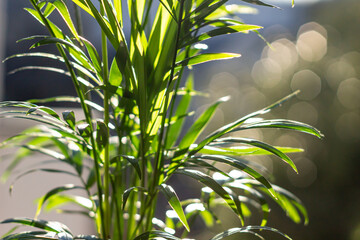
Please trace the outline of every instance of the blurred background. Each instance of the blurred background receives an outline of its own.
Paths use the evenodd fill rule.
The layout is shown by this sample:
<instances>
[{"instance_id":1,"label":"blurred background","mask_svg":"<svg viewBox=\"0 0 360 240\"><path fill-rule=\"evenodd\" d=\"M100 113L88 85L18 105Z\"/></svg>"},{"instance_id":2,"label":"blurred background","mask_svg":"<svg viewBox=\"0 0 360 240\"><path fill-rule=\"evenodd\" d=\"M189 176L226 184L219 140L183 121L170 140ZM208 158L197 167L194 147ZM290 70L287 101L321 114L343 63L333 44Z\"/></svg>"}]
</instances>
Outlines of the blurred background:
<instances>
[{"instance_id":1,"label":"blurred background","mask_svg":"<svg viewBox=\"0 0 360 240\"><path fill-rule=\"evenodd\" d=\"M196 98L193 108L200 112L208 104L223 96L230 95L232 100L222 105L208 131L213 130L246 114L264 107L298 89L302 92L266 118L287 118L311 124L321 130L326 137L322 140L300 134L289 133L285 131L250 131L249 135L278 146L282 145L305 148L305 153L291 155L299 170L299 176L279 160L265 157L258 160L269 169L269 176L276 184L289 190L299 197L308 209L310 221L307 226L297 225L283 215L280 209L274 206L270 216L269 226L278 228L295 239L343 239L360 240L360 128L360 0L295 0L296 6L291 8L290 0L272 0L267 2L277 5L283 9L258 7L240 16L244 22L264 26L261 33L271 45L271 47L255 34L240 34L208 42L210 51L229 51L242 53L242 57L238 60L210 63L195 67L194 71L196 88L209 93L209 98ZM45 65L49 63L31 59L17 59L8 61L0 65L0 98L7 100L19 100L73 94L71 81L55 73L44 75L43 71L25 71L9 75L5 74L19 67L30 65ZM16 44L16 40L30 35L43 34L42 30L23 9L28 2L1 0L0 5L0 40L0 55L2 59L13 54L27 51L29 44L23 42ZM8 199L7 185L0 185L0 219L13 216L24 211L2 209L21 209L22 203L31 202L45 192L40 188L36 197L25 199L19 194ZM0 138L17 133L16 125L0 122ZM97 33L88 24L85 30L87 39L95 39ZM0 172L7 165L0 162ZM26 183L22 181L23 189L18 191L26 191ZM278 239L273 235L269 235L268 239ZM0 225L0 236L3 231ZM33 214L34 208L28 214Z\"/></svg>"}]
</instances>

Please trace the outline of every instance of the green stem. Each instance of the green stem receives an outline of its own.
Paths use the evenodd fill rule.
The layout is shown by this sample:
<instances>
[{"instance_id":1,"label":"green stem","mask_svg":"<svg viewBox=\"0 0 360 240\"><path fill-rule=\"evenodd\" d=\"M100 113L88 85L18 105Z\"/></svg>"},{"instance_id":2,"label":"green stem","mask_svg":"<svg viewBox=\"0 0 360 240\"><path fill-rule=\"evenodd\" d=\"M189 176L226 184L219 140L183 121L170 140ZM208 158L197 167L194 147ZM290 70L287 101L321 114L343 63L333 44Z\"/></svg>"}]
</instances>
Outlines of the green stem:
<instances>
[{"instance_id":1,"label":"green stem","mask_svg":"<svg viewBox=\"0 0 360 240\"><path fill-rule=\"evenodd\" d=\"M96 180L99 200L99 205L102 206L102 184L101 177L100 173L99 160L96 148L95 140L93 135L94 129L93 131L92 120L87 105L85 104L85 100L83 92L81 91L79 82L78 82L76 74L69 61L65 52L63 48L60 44L55 44L60 54L63 58L65 62L66 66L69 71L72 80L77 94L80 100L80 103L84 113L86 121L89 125L91 133L90 136L91 145L93 146L92 152L93 152L95 172L97 181ZM51 36L56 37L56 36L51 27L47 19L43 14L40 9L37 5L35 0L30 0L34 8L40 15L44 24L48 30ZM104 213L102 207L100 207L100 217L103 223ZM103 234L106 233L104 226L105 225L101 225L102 232L102 236L107 236Z\"/></svg>"},{"instance_id":2,"label":"green stem","mask_svg":"<svg viewBox=\"0 0 360 240\"><path fill-rule=\"evenodd\" d=\"M162 119L160 133L158 140L158 146L155 159L155 166L153 178L152 183L149 190L150 198L148 204L154 208L156 207L156 203L152 201L156 195L156 187L161 183L161 177L163 173L164 156L164 151L165 145L163 144L163 140L165 132L166 115L167 111L168 102L170 101L170 94L171 92L170 87L174 77L175 71L176 59L179 46L180 37L182 25L182 21L184 5L184 0L180 0L179 18L178 27L177 29L175 46L173 56L172 62L172 66L169 78L166 89L165 100L162 106L163 106ZM146 230L151 230L151 224L154 213L154 209L150 209L147 215L146 224Z\"/></svg>"},{"instance_id":3,"label":"green stem","mask_svg":"<svg viewBox=\"0 0 360 240\"><path fill-rule=\"evenodd\" d=\"M171 91L169 89L174 77L177 53L179 46L180 37L182 24L182 20L184 4L184 0L181 0L180 4L179 19L177 32L176 39L175 47L173 55L172 66L168 83L167 84L164 106L164 110L163 113L160 133L158 143L158 147L156 155L156 161L154 175L154 180L152 188L152 191L159 183L160 179L160 175L163 170L163 161L164 146L162 142L162 141L164 137L165 129L166 116L166 112L165 110L167 106L170 99L170 95ZM161 172L159 173L160 168Z\"/></svg>"},{"instance_id":4,"label":"green stem","mask_svg":"<svg viewBox=\"0 0 360 240\"><path fill-rule=\"evenodd\" d=\"M75 16L76 28L80 36L84 35L83 34L83 27L81 19L81 13L77 4L75 3L73 3L73 7L75 12Z\"/></svg>"},{"instance_id":5,"label":"green stem","mask_svg":"<svg viewBox=\"0 0 360 240\"><path fill-rule=\"evenodd\" d=\"M104 150L104 205L105 223L106 239L110 239L111 210L110 207L110 172L109 168L110 164L109 153L109 142L108 140ZM107 40L106 35L103 30L101 33L102 59L103 66L103 76L105 88L104 89L104 123L106 126L107 132L107 136L109 136L109 119L110 115L109 108L109 100L110 96L108 91L106 87L109 85L108 78L108 57ZM101 7L101 14L104 15L105 13L104 6L102 2Z\"/></svg>"}]
</instances>

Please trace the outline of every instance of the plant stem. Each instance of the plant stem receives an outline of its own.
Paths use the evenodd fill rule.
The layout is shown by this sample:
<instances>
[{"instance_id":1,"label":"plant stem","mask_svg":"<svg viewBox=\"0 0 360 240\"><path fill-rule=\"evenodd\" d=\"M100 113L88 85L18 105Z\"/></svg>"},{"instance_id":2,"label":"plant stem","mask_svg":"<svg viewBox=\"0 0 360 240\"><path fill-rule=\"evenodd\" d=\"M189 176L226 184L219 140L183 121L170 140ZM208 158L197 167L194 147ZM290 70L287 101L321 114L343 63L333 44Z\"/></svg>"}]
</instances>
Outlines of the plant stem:
<instances>
[{"instance_id":1,"label":"plant stem","mask_svg":"<svg viewBox=\"0 0 360 240\"><path fill-rule=\"evenodd\" d=\"M162 118L161 128L158 143L158 147L156 155L156 161L154 175L153 190L155 186L159 185L160 177L159 168L162 172L163 166L163 157L165 144L162 143L164 136L165 131L166 115L167 112L165 110L168 104L168 103L170 96L171 91L169 89L174 77L176 61L177 53L179 46L180 37L181 31L184 2L184 0L181 0L180 2L179 19L177 32L176 39L175 47L173 55L172 66L169 79L166 90L164 105L164 110Z\"/></svg>"},{"instance_id":2,"label":"plant stem","mask_svg":"<svg viewBox=\"0 0 360 240\"><path fill-rule=\"evenodd\" d=\"M165 127L167 111L168 102L171 101L170 96L171 91L170 87L174 77L176 61L177 54L179 46L180 37L182 24L182 20L184 5L184 0L181 0L180 3L178 28L177 29L175 46L173 56L172 62L172 66L169 78L166 89L165 100L162 105L161 109L159 111L163 110L162 115L162 119L160 133L158 140L158 146L155 159L155 166L153 178L152 183L149 190L150 198L148 203L151 207L147 216L146 223L145 223L147 230L151 230L151 224L153 216L155 211L151 208L156 208L156 202L153 202L157 195L157 191L156 187L160 184L161 180L161 176L163 175L163 165L164 161L163 154L164 156L165 143L163 143L163 140L165 132ZM146 208L144 213L145 215Z\"/></svg>"},{"instance_id":3,"label":"plant stem","mask_svg":"<svg viewBox=\"0 0 360 240\"><path fill-rule=\"evenodd\" d=\"M99 205L102 206L102 194L103 196L102 187L102 183L100 173L99 160L96 148L95 140L93 135L94 129L93 131L92 120L89 111L88 107L85 103L84 93L82 92L74 70L68 59L66 54L63 48L60 44L56 44L58 50L60 54L63 58L65 62L66 66L69 71L72 80L77 94L80 100L80 103L86 119L86 121L89 125L91 133L90 136L91 145L93 146L92 152L93 152L95 172L97 181L96 180L97 185L97 189L99 201ZM38 12L50 34L54 37L56 36L51 27L47 19L43 14L40 9L37 5L35 0L30 0L34 8ZM102 207L100 207L100 217L103 223L104 214ZM103 234L106 232L103 224L102 223L101 227Z\"/></svg>"},{"instance_id":4,"label":"plant stem","mask_svg":"<svg viewBox=\"0 0 360 240\"><path fill-rule=\"evenodd\" d=\"M107 143L104 147L104 204L105 224L104 222L105 227L106 235L105 234L106 239L110 239L110 225L111 221L110 198L110 173L109 168L110 164L109 153L109 138L107 142ZM106 127L107 135L109 137L109 115L110 117L109 108L109 99L110 97L107 88L109 84L108 77L108 58L107 39L104 31L101 31L101 44L102 48L103 78L105 87L104 90L104 123ZM104 15L105 13L103 4L101 4L101 14Z\"/></svg>"}]
</instances>

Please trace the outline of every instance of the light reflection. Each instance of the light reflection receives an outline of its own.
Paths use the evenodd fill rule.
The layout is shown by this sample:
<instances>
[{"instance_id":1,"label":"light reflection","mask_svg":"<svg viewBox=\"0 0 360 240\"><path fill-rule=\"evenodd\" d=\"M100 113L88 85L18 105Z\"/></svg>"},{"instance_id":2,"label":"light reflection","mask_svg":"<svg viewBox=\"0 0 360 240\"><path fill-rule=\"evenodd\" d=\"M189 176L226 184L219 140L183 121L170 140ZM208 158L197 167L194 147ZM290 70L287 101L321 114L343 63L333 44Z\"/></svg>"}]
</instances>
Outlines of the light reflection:
<instances>
[{"instance_id":1,"label":"light reflection","mask_svg":"<svg viewBox=\"0 0 360 240\"><path fill-rule=\"evenodd\" d=\"M352 78L342 81L340 84L337 91L337 97L343 106L349 109L355 109L360 107L360 80L356 78Z\"/></svg>"},{"instance_id":2,"label":"light reflection","mask_svg":"<svg viewBox=\"0 0 360 240\"><path fill-rule=\"evenodd\" d=\"M350 63L346 61L342 60L336 60L334 61L328 65L326 73L326 78L329 85L333 90L337 90L338 87L341 81L348 78L354 77L356 76L356 72L354 66Z\"/></svg>"},{"instance_id":3,"label":"light reflection","mask_svg":"<svg viewBox=\"0 0 360 240\"><path fill-rule=\"evenodd\" d=\"M282 77L282 70L280 64L270 58L265 58L260 60L255 63L252 72L252 76L255 82L259 87L264 88L272 88L276 86L281 81Z\"/></svg>"},{"instance_id":4,"label":"light reflection","mask_svg":"<svg viewBox=\"0 0 360 240\"><path fill-rule=\"evenodd\" d=\"M321 91L321 80L319 76L317 74L310 70L306 69L307 70L302 70L296 73L293 77L291 81L291 88L293 91L300 90L300 94L298 94L298 98L302 99L303 100L311 100L318 96Z\"/></svg>"},{"instance_id":5,"label":"light reflection","mask_svg":"<svg viewBox=\"0 0 360 240\"><path fill-rule=\"evenodd\" d=\"M283 71L285 71L292 68L296 64L298 60L298 56L295 44L289 40L285 38L280 38L282 39L277 40L272 43L271 44L271 48L267 46L267 47L264 48L263 56L272 59L278 63Z\"/></svg>"},{"instance_id":6,"label":"light reflection","mask_svg":"<svg viewBox=\"0 0 360 240\"><path fill-rule=\"evenodd\" d=\"M318 32L313 30L309 31L301 34L298 38L296 45L298 52L302 59L307 60L305 61L313 62L321 60L325 55L327 51L327 41L325 37Z\"/></svg>"}]
</instances>

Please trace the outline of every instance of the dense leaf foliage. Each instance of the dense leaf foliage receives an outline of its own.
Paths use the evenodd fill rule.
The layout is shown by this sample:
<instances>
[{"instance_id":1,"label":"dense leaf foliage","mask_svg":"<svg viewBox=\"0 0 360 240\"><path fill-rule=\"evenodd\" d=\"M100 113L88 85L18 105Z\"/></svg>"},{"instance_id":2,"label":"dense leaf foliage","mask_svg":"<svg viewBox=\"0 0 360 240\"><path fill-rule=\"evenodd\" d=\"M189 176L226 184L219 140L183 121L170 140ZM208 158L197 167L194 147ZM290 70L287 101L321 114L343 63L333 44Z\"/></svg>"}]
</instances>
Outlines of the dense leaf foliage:
<instances>
[{"instance_id":1,"label":"dense leaf foliage","mask_svg":"<svg viewBox=\"0 0 360 240\"><path fill-rule=\"evenodd\" d=\"M257 230L270 230L288 238L285 234L266 226L270 209L267 201L272 198L294 222L308 221L306 211L300 200L285 190L270 183L264 174L261 166L241 157L249 155L275 155L297 171L295 164L285 153L302 151L296 148L278 147L255 139L231 137L230 133L257 128L277 128L294 130L321 137L321 132L306 124L282 119L264 120L256 117L267 113L295 94L289 96L272 105L243 117L215 131L203 139L199 137L211 120L220 104L227 101L227 97L220 99L208 107L190 127L184 124L184 119L192 114L189 109L192 97L201 94L193 89L193 80L191 75L183 81L184 72L196 64L239 57L239 53L203 53L205 40L227 34L255 32L261 27L243 23L236 16L245 6L227 8L227 0L189 0L171 1L133 0L125 2L118 0L101 0L99 5L90 0L72 0L75 6L94 18L101 30L102 50L96 49L92 43L84 38L78 28L79 22L74 23L66 2L62 0L48 1L30 0L32 7L25 9L48 30L50 36L32 36L21 41L35 41L30 48L51 44L57 46L58 54L40 52L20 54L7 58L40 57L59 61L59 68L32 66L14 70L35 69L54 71L72 79L77 97L63 96L24 102L9 101L0 103L0 118L18 118L32 120L42 124L25 131L2 142L0 147L15 147L19 149L2 177L6 179L23 159L36 151L71 167L74 171L68 171L41 167L28 170L15 179L40 171L69 175L80 180L81 186L71 185L57 186L46 193L38 202L35 219L19 218L8 219L1 223L16 223L35 227L42 230L8 234L5 239L182 239L191 229L191 223L194 218L201 218L209 228L216 224L217 218L213 209L218 206L226 206L236 215L243 226L230 229L213 237L214 240L241 233L252 234L261 238ZM98 236L75 236L61 223L37 220L43 208L53 209L63 204L77 204L97 224ZM168 181L174 174L188 177L203 184L200 198L181 200L181 192L176 192ZM79 102L84 114L84 119L76 119L74 111L66 111L59 114L53 109L40 105L49 102ZM169 204L166 219L155 219L155 209L159 193L163 195ZM247 226L246 221L253 208L261 210L262 218L259 226ZM62 18L68 29L61 29L49 18L56 13ZM83 189L84 196L70 194L73 189ZM129 23L131 29L128 37L123 30L124 25ZM243 0L258 5L271 6L263 2ZM117 53L111 60L108 52L111 48ZM91 101L94 95L101 99L101 103ZM226 165L232 171L226 172L219 165ZM151 11L156 11L155 17L151 18ZM61 68L62 64L66 65L66 71ZM127 7L128 15L123 13Z\"/></svg>"}]
</instances>

